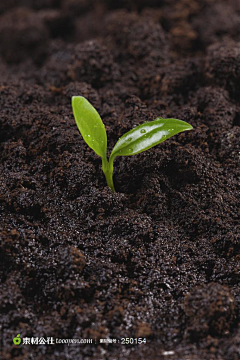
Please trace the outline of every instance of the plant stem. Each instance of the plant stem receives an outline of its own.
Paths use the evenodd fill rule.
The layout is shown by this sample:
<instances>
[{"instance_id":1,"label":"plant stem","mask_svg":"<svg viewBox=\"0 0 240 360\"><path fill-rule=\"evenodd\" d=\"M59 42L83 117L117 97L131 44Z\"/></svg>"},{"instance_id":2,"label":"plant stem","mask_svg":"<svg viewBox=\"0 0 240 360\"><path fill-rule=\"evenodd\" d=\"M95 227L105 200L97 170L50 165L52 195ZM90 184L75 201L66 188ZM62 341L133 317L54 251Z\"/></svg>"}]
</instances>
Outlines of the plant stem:
<instances>
[{"instance_id":1,"label":"plant stem","mask_svg":"<svg viewBox=\"0 0 240 360\"><path fill-rule=\"evenodd\" d=\"M102 169L105 175L105 176L107 182L107 184L112 191L115 192L115 190L113 180L113 161L110 157L110 159L108 163L107 158L102 158Z\"/></svg>"}]
</instances>

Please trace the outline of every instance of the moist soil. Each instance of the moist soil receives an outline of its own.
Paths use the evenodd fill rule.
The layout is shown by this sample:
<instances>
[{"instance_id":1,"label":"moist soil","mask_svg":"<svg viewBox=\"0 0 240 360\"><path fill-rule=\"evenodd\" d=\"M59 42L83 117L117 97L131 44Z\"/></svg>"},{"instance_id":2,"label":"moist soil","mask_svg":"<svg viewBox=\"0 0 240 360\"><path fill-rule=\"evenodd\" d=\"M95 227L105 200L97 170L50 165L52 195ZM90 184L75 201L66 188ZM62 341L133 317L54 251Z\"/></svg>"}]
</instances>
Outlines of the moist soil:
<instances>
[{"instance_id":1,"label":"moist soil","mask_svg":"<svg viewBox=\"0 0 240 360\"><path fill-rule=\"evenodd\" d=\"M1 307L1 359L99 359L236 360L240 358L239 218L240 128L240 4L234 0L127 1L21 0L4 1L0 5L0 167ZM116 158L114 172L115 194L108 188L101 169L101 160L85 143L79 133L72 114L71 99L73 95L84 95L100 113L107 130L109 151L121 135L135 126L158 116L180 118L192 124L194 130L180 134L141 154ZM93 344L23 344L23 338L93 339ZM123 344L124 338L145 339L142 344ZM13 339L19 333L22 339L21 346L13 345ZM110 339L107 344L100 339Z\"/></svg>"}]
</instances>

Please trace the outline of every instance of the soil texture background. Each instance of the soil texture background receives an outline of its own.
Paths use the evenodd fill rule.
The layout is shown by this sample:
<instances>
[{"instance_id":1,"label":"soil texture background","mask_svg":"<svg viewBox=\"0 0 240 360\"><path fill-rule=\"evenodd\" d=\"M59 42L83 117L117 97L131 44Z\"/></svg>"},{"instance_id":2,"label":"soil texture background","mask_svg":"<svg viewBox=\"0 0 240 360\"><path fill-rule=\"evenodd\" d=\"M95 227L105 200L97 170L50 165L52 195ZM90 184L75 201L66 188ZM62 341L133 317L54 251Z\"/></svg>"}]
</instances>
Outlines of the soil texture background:
<instances>
[{"instance_id":1,"label":"soil texture background","mask_svg":"<svg viewBox=\"0 0 240 360\"><path fill-rule=\"evenodd\" d=\"M2 283L0 296L1 316L1 359L36 360L92 359L97 360L142 360L238 360L240 356L239 218L240 138L240 3L235 0L138 0L1 0L0 7L0 228L1 249L0 270ZM119 137L135 126L158 116L179 118L192 124L194 130L180 134L145 152L131 157L118 157L115 161L114 180L117 191L113 194L106 184L101 168L101 160L86 144L79 133L72 114L71 99L73 95L84 95L99 112L106 127L109 152ZM94 344L14 345L12 340L19 333L22 338L41 337L94 339ZM122 345L121 338L146 338L146 344ZM102 344L99 339L117 339L120 343Z\"/></svg>"}]
</instances>

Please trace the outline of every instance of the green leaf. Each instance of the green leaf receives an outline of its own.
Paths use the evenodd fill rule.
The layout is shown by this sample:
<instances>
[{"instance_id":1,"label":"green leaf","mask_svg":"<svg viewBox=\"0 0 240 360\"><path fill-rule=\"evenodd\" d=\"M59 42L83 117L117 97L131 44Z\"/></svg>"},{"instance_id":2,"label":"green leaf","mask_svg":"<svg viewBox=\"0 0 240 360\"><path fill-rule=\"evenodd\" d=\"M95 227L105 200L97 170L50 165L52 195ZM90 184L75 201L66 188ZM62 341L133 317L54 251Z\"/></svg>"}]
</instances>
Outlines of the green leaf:
<instances>
[{"instance_id":1,"label":"green leaf","mask_svg":"<svg viewBox=\"0 0 240 360\"><path fill-rule=\"evenodd\" d=\"M107 142L107 137L105 127L102 121L100 116L94 107L90 104L88 100L81 96L72 96L72 105L74 117L78 128L83 138L89 147L94 150L96 154L103 158L106 158Z\"/></svg>"},{"instance_id":2,"label":"green leaf","mask_svg":"<svg viewBox=\"0 0 240 360\"><path fill-rule=\"evenodd\" d=\"M113 161L116 156L125 156L134 155L144 151L148 149L183 131L192 129L191 125L181 120L169 118L169 119L158 118L153 121L145 123L131 130L125 134L119 139L114 147L110 156L110 160Z\"/></svg>"}]
</instances>

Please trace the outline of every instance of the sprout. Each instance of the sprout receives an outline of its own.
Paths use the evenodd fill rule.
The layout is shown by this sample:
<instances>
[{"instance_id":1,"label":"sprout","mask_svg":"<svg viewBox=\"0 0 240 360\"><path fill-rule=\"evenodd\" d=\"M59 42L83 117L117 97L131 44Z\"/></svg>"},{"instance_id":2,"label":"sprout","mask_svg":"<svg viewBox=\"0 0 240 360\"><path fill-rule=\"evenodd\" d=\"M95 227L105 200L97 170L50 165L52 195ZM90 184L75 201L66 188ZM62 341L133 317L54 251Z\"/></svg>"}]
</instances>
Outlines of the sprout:
<instances>
[{"instance_id":1,"label":"sprout","mask_svg":"<svg viewBox=\"0 0 240 360\"><path fill-rule=\"evenodd\" d=\"M94 107L83 96L72 96L72 105L74 117L78 128L83 138L89 147L94 150L97 155L101 157L102 161L102 169L105 175L107 183L111 190L115 192L113 181L113 163L116 156L129 156L137 154L153 147L173 136L181 132L192 129L191 125L181 120L171 118L165 119L159 117L152 121L140 125L131 130L119 138L112 151L109 158L109 162L107 159L107 136L105 128L100 116Z\"/></svg>"}]
</instances>

